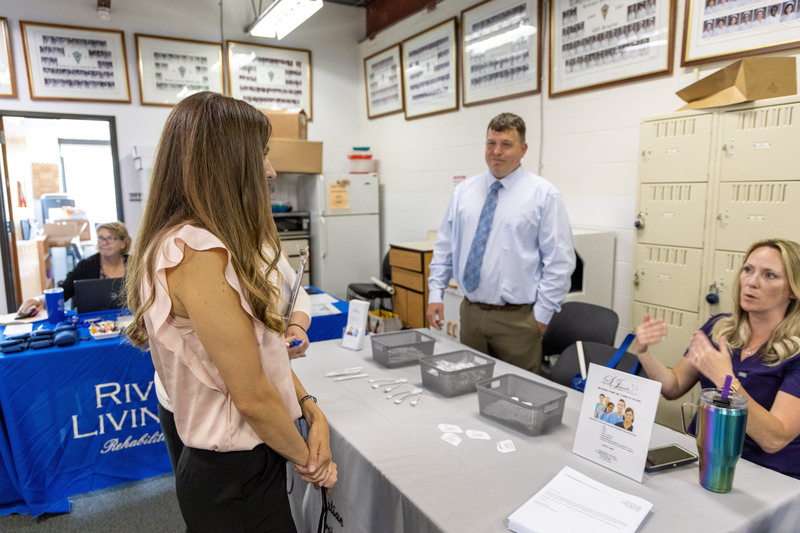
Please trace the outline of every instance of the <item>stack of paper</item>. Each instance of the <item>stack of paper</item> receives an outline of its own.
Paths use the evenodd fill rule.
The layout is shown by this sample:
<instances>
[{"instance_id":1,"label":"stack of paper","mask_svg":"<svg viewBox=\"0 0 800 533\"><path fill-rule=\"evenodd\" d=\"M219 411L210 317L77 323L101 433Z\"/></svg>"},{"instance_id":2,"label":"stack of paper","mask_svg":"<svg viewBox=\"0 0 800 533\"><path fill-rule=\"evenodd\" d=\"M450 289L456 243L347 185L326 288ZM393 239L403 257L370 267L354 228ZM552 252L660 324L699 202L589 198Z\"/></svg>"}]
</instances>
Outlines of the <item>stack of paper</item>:
<instances>
[{"instance_id":1,"label":"stack of paper","mask_svg":"<svg viewBox=\"0 0 800 533\"><path fill-rule=\"evenodd\" d=\"M600 483L568 467L564 467L559 473L533 497L510 515L508 529L516 533L561 533L569 531L600 533L635 532L652 507L651 503L643 499L618 491Z\"/></svg>"}]
</instances>

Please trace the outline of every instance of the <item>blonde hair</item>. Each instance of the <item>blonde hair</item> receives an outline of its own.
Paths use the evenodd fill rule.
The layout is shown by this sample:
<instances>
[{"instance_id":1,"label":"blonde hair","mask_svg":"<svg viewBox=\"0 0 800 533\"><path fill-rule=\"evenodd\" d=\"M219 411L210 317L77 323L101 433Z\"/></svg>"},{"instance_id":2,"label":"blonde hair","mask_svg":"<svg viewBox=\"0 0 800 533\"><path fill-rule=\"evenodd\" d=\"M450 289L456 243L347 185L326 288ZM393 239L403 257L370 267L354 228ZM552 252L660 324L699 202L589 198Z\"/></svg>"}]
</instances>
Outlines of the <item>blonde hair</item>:
<instances>
[{"instance_id":1,"label":"blonde hair","mask_svg":"<svg viewBox=\"0 0 800 533\"><path fill-rule=\"evenodd\" d=\"M754 251L763 247L771 248L779 252L785 268L790 291L793 296L780 323L775 328L760 355L767 366L777 365L800 352L800 303L797 298L800 293L800 245L793 241L782 239L766 239L755 242L746 252L745 259L734 280L733 293L734 306L733 315L719 319L712 329L712 340L718 344L720 337L725 336L728 345L733 348L744 348L751 335L748 313L741 308L741 273L747 260Z\"/></svg>"},{"instance_id":2,"label":"blonde hair","mask_svg":"<svg viewBox=\"0 0 800 533\"><path fill-rule=\"evenodd\" d=\"M154 303L154 292L142 293L142 279L154 280L156 252L167 234L180 227L189 224L206 230L220 239L230 253L231 262L255 317L273 331L282 332L284 325L278 310L279 289L268 281L280 258L280 241L270 210L270 198L264 163L271 127L267 117L245 102L211 92L199 92L180 101L167 118L157 150L146 206L134 251L128 263L129 272L126 281L127 302L135 321L125 330L134 345L143 346L148 342L143 313Z\"/></svg>"},{"instance_id":3,"label":"blonde hair","mask_svg":"<svg viewBox=\"0 0 800 533\"><path fill-rule=\"evenodd\" d=\"M130 251L132 240L124 223L117 221L111 222L101 224L96 227L96 233L103 228L125 243L120 253L125 254Z\"/></svg>"}]
</instances>

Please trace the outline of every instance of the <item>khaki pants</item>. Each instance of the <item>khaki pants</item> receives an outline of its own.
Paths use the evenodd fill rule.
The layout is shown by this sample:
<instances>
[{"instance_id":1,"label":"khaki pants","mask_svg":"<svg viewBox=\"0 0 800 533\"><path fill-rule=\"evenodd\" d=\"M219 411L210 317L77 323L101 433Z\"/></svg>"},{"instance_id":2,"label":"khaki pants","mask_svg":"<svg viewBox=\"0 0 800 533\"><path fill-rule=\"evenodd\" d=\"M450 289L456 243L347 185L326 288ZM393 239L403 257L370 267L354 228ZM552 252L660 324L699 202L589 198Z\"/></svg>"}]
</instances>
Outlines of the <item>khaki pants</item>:
<instances>
[{"instance_id":1,"label":"khaki pants","mask_svg":"<svg viewBox=\"0 0 800 533\"><path fill-rule=\"evenodd\" d=\"M460 342L472 348L537 374L541 374L542 354L542 337L533 313L533 304L525 305L515 310L497 310L485 311L463 299L460 308Z\"/></svg>"}]
</instances>

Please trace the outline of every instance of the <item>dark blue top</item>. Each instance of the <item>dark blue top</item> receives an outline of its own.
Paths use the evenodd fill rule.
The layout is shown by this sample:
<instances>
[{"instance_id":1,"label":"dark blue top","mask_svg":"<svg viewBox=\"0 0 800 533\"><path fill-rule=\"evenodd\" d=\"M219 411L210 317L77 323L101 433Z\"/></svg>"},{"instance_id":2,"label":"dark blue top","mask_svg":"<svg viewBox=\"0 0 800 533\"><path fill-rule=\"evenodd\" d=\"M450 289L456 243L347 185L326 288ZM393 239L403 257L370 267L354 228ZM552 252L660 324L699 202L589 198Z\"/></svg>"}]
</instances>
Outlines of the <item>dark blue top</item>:
<instances>
[{"instance_id":1,"label":"dark blue top","mask_svg":"<svg viewBox=\"0 0 800 533\"><path fill-rule=\"evenodd\" d=\"M769 411L779 390L796 397L800 398L800 356L794 355L776 366L766 366L760 356L760 351L741 361L741 349L730 349L734 374L752 399ZM780 451L772 454L763 451L748 434L745 438L744 448L742 457L752 462L796 478L800 480L800 437L796 438ZM700 328L710 339L713 326L720 318L730 315L720 314L712 317ZM714 384L701 373L700 380L702 388L715 388Z\"/></svg>"}]
</instances>

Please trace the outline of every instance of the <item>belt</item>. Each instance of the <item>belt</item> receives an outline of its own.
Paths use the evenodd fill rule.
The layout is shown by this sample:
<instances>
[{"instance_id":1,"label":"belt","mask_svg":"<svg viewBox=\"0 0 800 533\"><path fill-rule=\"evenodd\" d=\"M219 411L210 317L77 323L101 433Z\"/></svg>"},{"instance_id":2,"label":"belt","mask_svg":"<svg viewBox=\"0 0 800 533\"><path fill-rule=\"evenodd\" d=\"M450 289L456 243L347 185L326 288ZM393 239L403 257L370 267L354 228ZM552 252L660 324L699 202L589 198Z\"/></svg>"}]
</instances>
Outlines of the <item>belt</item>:
<instances>
[{"instance_id":1,"label":"belt","mask_svg":"<svg viewBox=\"0 0 800 533\"><path fill-rule=\"evenodd\" d=\"M521 309L527 305L533 305L531 304L510 304L498 305L488 304L480 302L475 302L465 299L469 304L477 306L480 309L484 311L503 311L507 310L509 311Z\"/></svg>"}]
</instances>

